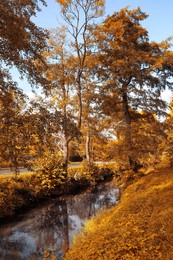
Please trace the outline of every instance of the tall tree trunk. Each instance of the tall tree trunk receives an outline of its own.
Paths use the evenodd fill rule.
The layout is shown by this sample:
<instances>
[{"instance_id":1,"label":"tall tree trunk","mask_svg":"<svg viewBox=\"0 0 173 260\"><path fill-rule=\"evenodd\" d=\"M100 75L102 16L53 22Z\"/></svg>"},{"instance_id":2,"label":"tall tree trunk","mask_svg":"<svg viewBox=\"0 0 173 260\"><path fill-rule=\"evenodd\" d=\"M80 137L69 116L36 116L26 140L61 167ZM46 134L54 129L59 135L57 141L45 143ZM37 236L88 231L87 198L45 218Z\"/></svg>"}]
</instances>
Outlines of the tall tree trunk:
<instances>
[{"instance_id":1,"label":"tall tree trunk","mask_svg":"<svg viewBox=\"0 0 173 260\"><path fill-rule=\"evenodd\" d=\"M124 91L122 95L123 99L123 109L125 121L126 125L129 126L131 125L131 119L129 111L128 103L128 99L126 91L125 93Z\"/></svg>"},{"instance_id":2,"label":"tall tree trunk","mask_svg":"<svg viewBox=\"0 0 173 260\"><path fill-rule=\"evenodd\" d=\"M90 144L90 139L91 141L90 136L90 127L88 122L87 126L87 130L86 141L86 159L89 166L91 162Z\"/></svg>"},{"instance_id":3,"label":"tall tree trunk","mask_svg":"<svg viewBox=\"0 0 173 260\"><path fill-rule=\"evenodd\" d=\"M131 140L131 119L129 109L128 103L128 99L126 91L124 91L122 95L123 101L123 110L124 118L126 126L125 133L125 143L128 155L128 159L130 167L132 166L133 162L132 156L131 153L132 149Z\"/></svg>"},{"instance_id":4,"label":"tall tree trunk","mask_svg":"<svg viewBox=\"0 0 173 260\"><path fill-rule=\"evenodd\" d=\"M128 159L131 170L132 169L136 172L138 172L138 169L141 168L142 165L139 163L137 161L134 157L133 153L133 149L131 137L131 118L129 110L128 101L128 99L126 91L124 91L122 96L123 98L123 107L124 117L126 125L126 129L125 136L126 146L128 154Z\"/></svg>"},{"instance_id":5,"label":"tall tree trunk","mask_svg":"<svg viewBox=\"0 0 173 260\"><path fill-rule=\"evenodd\" d=\"M65 84L65 80L64 76L65 72L64 65L63 68L63 82L62 86L63 92L63 102L64 100L63 109L63 129L64 133L63 148L63 164L64 170L66 174L67 177L68 171L68 164L69 148L68 132L67 119L68 121L67 116L67 109L66 100L67 96Z\"/></svg>"},{"instance_id":6,"label":"tall tree trunk","mask_svg":"<svg viewBox=\"0 0 173 260\"><path fill-rule=\"evenodd\" d=\"M131 119L129 111L128 103L128 99L126 91L125 93L124 91L122 95L123 101L123 110L124 116L126 127L126 131L125 135L126 143L127 144L130 149L131 147L130 148L131 144Z\"/></svg>"},{"instance_id":7,"label":"tall tree trunk","mask_svg":"<svg viewBox=\"0 0 173 260\"><path fill-rule=\"evenodd\" d=\"M63 144L63 166L66 173L67 174L68 163L69 149L69 143L66 137L64 137Z\"/></svg>"},{"instance_id":8,"label":"tall tree trunk","mask_svg":"<svg viewBox=\"0 0 173 260\"><path fill-rule=\"evenodd\" d=\"M82 106L83 108L82 101L82 94L81 79L82 73L80 70L78 73L77 85L77 89L78 103L78 126L79 130L81 128L82 120L82 111L83 113L82 109L83 110Z\"/></svg>"}]
</instances>

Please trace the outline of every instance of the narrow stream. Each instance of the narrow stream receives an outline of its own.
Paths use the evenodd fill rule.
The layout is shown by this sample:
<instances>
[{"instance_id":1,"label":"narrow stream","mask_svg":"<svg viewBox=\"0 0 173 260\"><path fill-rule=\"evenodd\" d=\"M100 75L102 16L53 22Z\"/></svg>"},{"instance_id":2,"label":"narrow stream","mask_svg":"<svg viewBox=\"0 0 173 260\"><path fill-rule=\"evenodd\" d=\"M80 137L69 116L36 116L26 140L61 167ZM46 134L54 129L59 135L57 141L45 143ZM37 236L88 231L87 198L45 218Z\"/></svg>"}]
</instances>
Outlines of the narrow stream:
<instances>
[{"instance_id":1,"label":"narrow stream","mask_svg":"<svg viewBox=\"0 0 173 260\"><path fill-rule=\"evenodd\" d=\"M109 208L117 203L118 194L118 190L112 182L101 184L93 190L89 190L77 195L61 197L52 199L43 203L37 207L17 216L12 222L0 226L0 260L17 260L42 259L42 254L44 250L49 248L55 250L57 256L62 259L64 253L68 248L75 234L77 234L87 220L96 215L100 210Z\"/></svg>"}]
</instances>

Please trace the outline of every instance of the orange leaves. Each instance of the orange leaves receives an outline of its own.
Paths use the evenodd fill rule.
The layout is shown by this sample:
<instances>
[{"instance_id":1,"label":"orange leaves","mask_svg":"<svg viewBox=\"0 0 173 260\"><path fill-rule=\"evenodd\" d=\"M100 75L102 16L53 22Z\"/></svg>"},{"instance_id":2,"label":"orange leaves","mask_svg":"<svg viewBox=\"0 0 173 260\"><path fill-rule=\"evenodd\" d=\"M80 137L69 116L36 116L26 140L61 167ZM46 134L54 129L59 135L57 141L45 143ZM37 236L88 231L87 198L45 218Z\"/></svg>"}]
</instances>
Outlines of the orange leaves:
<instances>
[{"instance_id":1,"label":"orange leaves","mask_svg":"<svg viewBox=\"0 0 173 260\"><path fill-rule=\"evenodd\" d=\"M64 8L68 7L68 5L73 1L71 0L55 0Z\"/></svg>"},{"instance_id":2,"label":"orange leaves","mask_svg":"<svg viewBox=\"0 0 173 260\"><path fill-rule=\"evenodd\" d=\"M37 82L43 83L44 80L39 69L33 61L39 59L42 64L42 68L45 65L41 58L41 53L46 47L46 42L47 32L42 29L37 27L31 20L30 17L37 14L36 13L39 9L38 5L38 1L34 0L22 1L15 1L3 0L1 6L1 16L2 30L0 31L1 45L0 54L2 66L6 65L7 67L14 66L18 69L22 76L27 75L30 82ZM45 0L41 0L42 3L45 4Z\"/></svg>"},{"instance_id":3,"label":"orange leaves","mask_svg":"<svg viewBox=\"0 0 173 260\"><path fill-rule=\"evenodd\" d=\"M172 224L173 218L173 201L172 203L173 190L172 171L168 170L162 170L157 173L146 176L128 187L122 196L121 200L117 206L107 212L103 212L95 218L88 222L81 233L75 239L74 243L65 257L66 260L75 259L75 255L81 260L96 259L149 259L153 260L158 259L170 259L173 253L173 248L170 242L173 238L173 228Z\"/></svg>"}]
</instances>

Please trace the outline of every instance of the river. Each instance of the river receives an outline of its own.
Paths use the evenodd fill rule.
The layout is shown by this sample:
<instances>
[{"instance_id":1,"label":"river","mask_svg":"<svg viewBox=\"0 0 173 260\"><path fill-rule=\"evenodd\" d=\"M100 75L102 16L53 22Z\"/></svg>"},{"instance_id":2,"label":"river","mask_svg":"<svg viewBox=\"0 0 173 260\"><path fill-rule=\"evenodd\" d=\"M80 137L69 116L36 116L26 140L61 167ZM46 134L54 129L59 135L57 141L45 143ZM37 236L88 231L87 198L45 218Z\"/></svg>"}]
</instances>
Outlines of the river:
<instances>
[{"instance_id":1,"label":"river","mask_svg":"<svg viewBox=\"0 0 173 260\"><path fill-rule=\"evenodd\" d=\"M100 184L98 187L92 190L88 189L88 190L80 194L50 199L51 200L43 202L36 207L23 213L21 213L8 223L2 224L0 226L0 260L17 260L42 259L43 251L46 249L53 249L58 258L59 259L63 259L63 255L71 243L74 235L76 235L82 227L86 221L94 216L102 209L107 209L116 204L119 194L118 190L112 182Z\"/></svg>"}]
</instances>

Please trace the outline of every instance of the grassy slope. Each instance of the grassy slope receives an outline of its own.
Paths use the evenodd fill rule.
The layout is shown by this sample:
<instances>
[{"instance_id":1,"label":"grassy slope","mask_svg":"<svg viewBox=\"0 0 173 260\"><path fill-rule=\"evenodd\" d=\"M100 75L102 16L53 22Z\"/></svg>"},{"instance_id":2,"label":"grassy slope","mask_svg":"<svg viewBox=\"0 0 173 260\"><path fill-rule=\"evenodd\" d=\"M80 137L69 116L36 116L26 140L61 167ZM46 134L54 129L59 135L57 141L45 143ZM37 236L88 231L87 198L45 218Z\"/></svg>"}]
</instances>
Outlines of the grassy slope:
<instances>
[{"instance_id":1,"label":"grassy slope","mask_svg":"<svg viewBox=\"0 0 173 260\"><path fill-rule=\"evenodd\" d=\"M173 259L173 169L163 169L155 173L151 173L147 175L128 187L125 191L118 206L107 212L102 212L99 216L88 222L83 232L76 238L70 251L66 255L65 260L79 260L96 260L107 259L111 260L120 259L148 260L151 259L155 260L162 259L164 260Z\"/></svg>"}]
</instances>

